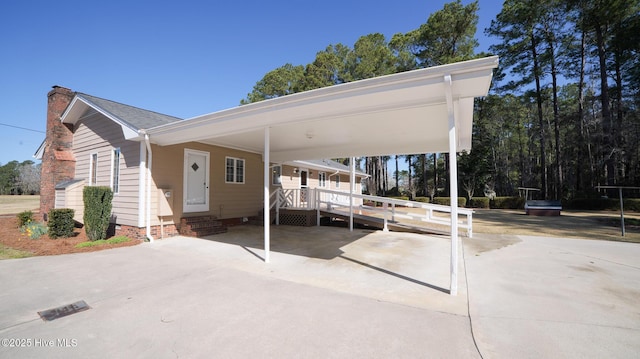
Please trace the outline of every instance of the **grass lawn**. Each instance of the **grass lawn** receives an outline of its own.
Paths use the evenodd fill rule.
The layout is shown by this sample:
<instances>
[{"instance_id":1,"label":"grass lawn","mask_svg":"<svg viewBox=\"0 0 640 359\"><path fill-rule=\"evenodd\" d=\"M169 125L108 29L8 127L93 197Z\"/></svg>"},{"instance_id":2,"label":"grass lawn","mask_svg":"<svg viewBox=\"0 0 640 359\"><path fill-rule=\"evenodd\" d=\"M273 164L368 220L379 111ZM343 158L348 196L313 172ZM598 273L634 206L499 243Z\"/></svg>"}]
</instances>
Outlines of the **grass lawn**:
<instances>
[{"instance_id":1,"label":"grass lawn","mask_svg":"<svg viewBox=\"0 0 640 359\"><path fill-rule=\"evenodd\" d=\"M31 253L24 251L18 250L11 248L7 247L0 243L0 260L5 259L9 259L22 258L31 257L32 255Z\"/></svg>"},{"instance_id":2,"label":"grass lawn","mask_svg":"<svg viewBox=\"0 0 640 359\"><path fill-rule=\"evenodd\" d=\"M40 203L40 195L0 195L0 215L15 214L28 210L36 211L39 207Z\"/></svg>"},{"instance_id":3,"label":"grass lawn","mask_svg":"<svg viewBox=\"0 0 640 359\"><path fill-rule=\"evenodd\" d=\"M118 236L108 239L99 240L83 242L76 244L76 248L92 247L110 244L117 244L127 242L132 240L125 236Z\"/></svg>"}]
</instances>

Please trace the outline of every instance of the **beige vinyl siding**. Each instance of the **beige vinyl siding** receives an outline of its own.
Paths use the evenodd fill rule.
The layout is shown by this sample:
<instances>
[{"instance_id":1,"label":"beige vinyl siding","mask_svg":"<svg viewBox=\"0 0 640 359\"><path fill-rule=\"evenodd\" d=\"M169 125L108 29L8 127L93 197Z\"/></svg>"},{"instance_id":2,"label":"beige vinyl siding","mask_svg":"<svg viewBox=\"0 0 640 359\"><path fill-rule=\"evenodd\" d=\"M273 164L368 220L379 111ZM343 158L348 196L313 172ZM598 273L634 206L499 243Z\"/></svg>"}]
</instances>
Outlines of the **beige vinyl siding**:
<instances>
[{"instance_id":1,"label":"beige vinyl siding","mask_svg":"<svg viewBox=\"0 0 640 359\"><path fill-rule=\"evenodd\" d=\"M350 188L349 179L349 174L335 174L335 171L326 170L306 169L309 173L307 180L308 188L317 188L349 192ZM300 173L293 173L295 167L287 165L282 166L281 186L270 185L272 191L280 187L284 189L300 189ZM319 187L319 173L325 172L325 187ZM356 184L355 193L361 193L361 177L356 176ZM340 187L336 189L335 182L335 177L340 175ZM303 167L302 170L306 170Z\"/></svg>"},{"instance_id":2,"label":"beige vinyl siding","mask_svg":"<svg viewBox=\"0 0 640 359\"><path fill-rule=\"evenodd\" d=\"M82 191L84 186L84 182L79 182L71 185L63 189L55 189L55 208L69 208L74 210L74 220L81 223L83 222L84 204L83 199L83 195Z\"/></svg>"},{"instance_id":3,"label":"beige vinyl siding","mask_svg":"<svg viewBox=\"0 0 640 359\"><path fill-rule=\"evenodd\" d=\"M136 141L129 141L124 139L121 127L109 119L100 114L96 114L78 122L75 128L73 149L76 160L76 169L75 178L89 180L90 176L90 168L91 154L98 153L96 186L110 186L111 182L113 158L112 153L114 148L120 148L121 157L120 162L120 172L119 193L114 195L112 211L117 224L138 226L138 190L140 153L140 143Z\"/></svg>"},{"instance_id":4,"label":"beige vinyl siding","mask_svg":"<svg viewBox=\"0 0 640 359\"><path fill-rule=\"evenodd\" d=\"M69 208L64 206L66 205L65 190L63 189L55 189L54 208Z\"/></svg>"},{"instance_id":5,"label":"beige vinyl siding","mask_svg":"<svg viewBox=\"0 0 640 359\"><path fill-rule=\"evenodd\" d=\"M212 198L211 209L220 218L233 218L255 216L259 214L262 209L263 195L263 185L264 179L262 158L260 154L249 153L230 149L217 148L217 151L211 152L211 165L212 169L211 178L212 189L211 194ZM226 157L231 157L244 159L245 165L244 183L225 183L226 167Z\"/></svg>"},{"instance_id":6,"label":"beige vinyl siding","mask_svg":"<svg viewBox=\"0 0 640 359\"><path fill-rule=\"evenodd\" d=\"M294 167L283 165L281 175L281 185L271 185L271 192L277 188L288 189L298 189L300 186L300 181L299 174L293 174Z\"/></svg>"},{"instance_id":7,"label":"beige vinyl siding","mask_svg":"<svg viewBox=\"0 0 640 359\"><path fill-rule=\"evenodd\" d=\"M152 145L153 157L153 172L154 194L156 188L173 189L173 217L164 217L165 224L170 219L177 223L183 215L183 186L184 164L184 149L210 152L209 212L192 212L184 214L184 216L211 215L221 219L246 217L258 215L262 209L263 167L261 155L217 146L213 146L195 142L169 146L160 146ZM244 183L225 183L226 157L233 157L245 160L245 170ZM152 200L157 203L157 195L152 195ZM158 205L153 205L155 211ZM155 220L158 216L153 216Z\"/></svg>"}]
</instances>

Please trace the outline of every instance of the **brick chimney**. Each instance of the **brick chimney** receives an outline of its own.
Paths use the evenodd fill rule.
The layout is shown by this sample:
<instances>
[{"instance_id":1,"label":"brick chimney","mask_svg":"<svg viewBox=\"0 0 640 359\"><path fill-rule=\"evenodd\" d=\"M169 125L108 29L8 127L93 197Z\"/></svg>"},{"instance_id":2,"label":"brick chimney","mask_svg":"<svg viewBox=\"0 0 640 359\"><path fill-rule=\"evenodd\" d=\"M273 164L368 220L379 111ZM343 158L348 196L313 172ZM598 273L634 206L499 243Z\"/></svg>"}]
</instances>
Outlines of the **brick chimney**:
<instances>
[{"instance_id":1,"label":"brick chimney","mask_svg":"<svg viewBox=\"0 0 640 359\"><path fill-rule=\"evenodd\" d=\"M73 179L75 175L75 158L72 151L73 139L72 127L62 123L60 118L75 95L70 89L58 86L53 86L53 88L48 94L46 134L44 149L42 156L40 196L40 215L46 219L48 214L49 210L55 207L55 185L62 181Z\"/></svg>"}]
</instances>

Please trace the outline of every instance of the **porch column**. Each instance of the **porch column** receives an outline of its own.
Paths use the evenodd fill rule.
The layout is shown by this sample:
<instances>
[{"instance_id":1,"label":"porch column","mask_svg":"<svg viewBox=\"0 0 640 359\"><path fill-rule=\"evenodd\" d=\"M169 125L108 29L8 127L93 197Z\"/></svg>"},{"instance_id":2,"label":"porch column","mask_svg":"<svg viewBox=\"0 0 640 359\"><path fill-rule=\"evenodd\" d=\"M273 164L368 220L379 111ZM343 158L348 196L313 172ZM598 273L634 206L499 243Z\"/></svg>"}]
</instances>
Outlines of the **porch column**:
<instances>
[{"instance_id":1,"label":"porch column","mask_svg":"<svg viewBox=\"0 0 640 359\"><path fill-rule=\"evenodd\" d=\"M452 94L452 82L451 75L444 75L445 93L448 113L449 135L449 158L450 176L449 180L450 184L451 236L450 282L450 295L457 296L458 282L457 276L458 272L458 205L457 200L458 196L457 177L457 141L454 110Z\"/></svg>"},{"instance_id":2,"label":"porch column","mask_svg":"<svg viewBox=\"0 0 640 359\"><path fill-rule=\"evenodd\" d=\"M353 231L353 223L354 225L353 216L353 198L355 187L355 158L351 156L350 161L350 213L350 218L349 227L350 231Z\"/></svg>"},{"instance_id":3,"label":"porch column","mask_svg":"<svg viewBox=\"0 0 640 359\"><path fill-rule=\"evenodd\" d=\"M265 254L264 261L269 264L270 258L270 195L269 191L270 175L270 131L269 127L265 127L264 134L264 248Z\"/></svg>"}]
</instances>

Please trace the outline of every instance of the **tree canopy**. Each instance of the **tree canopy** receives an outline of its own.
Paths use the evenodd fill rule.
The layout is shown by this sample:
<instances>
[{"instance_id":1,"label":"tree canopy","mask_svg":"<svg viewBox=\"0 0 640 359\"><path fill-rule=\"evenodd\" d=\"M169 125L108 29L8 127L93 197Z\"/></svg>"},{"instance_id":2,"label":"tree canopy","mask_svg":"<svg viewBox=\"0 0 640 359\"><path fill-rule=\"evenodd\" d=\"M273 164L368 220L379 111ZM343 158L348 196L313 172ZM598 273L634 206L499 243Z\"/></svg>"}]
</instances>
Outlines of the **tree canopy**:
<instances>
[{"instance_id":1,"label":"tree canopy","mask_svg":"<svg viewBox=\"0 0 640 359\"><path fill-rule=\"evenodd\" d=\"M4 165L0 166L0 195L17 194L35 194L40 192L40 165L36 165L33 161L27 160L21 163L17 161L11 161Z\"/></svg>"},{"instance_id":2,"label":"tree canopy","mask_svg":"<svg viewBox=\"0 0 640 359\"><path fill-rule=\"evenodd\" d=\"M472 152L459 154L459 185L470 195L487 192L502 195L516 195L520 186L541 188L541 197L558 199L600 195L593 188L603 184L637 186L640 182L640 76L640 6L637 0L536 0L507 0L485 33L499 41L490 48L491 53L499 55L500 61L489 96L476 100ZM383 34L375 33L360 37L352 47L343 44L331 45L317 53L313 62L305 66L287 64L266 74L241 103L248 103L331 85L420 68L471 59L486 55L475 52L479 5L478 0L465 5L456 0L428 16L426 22L410 32L394 34L388 41ZM367 190L372 194L447 195L447 157L440 154L420 154L404 155L410 170L390 177L386 168L392 155L361 159L365 171L370 174Z\"/></svg>"}]
</instances>

